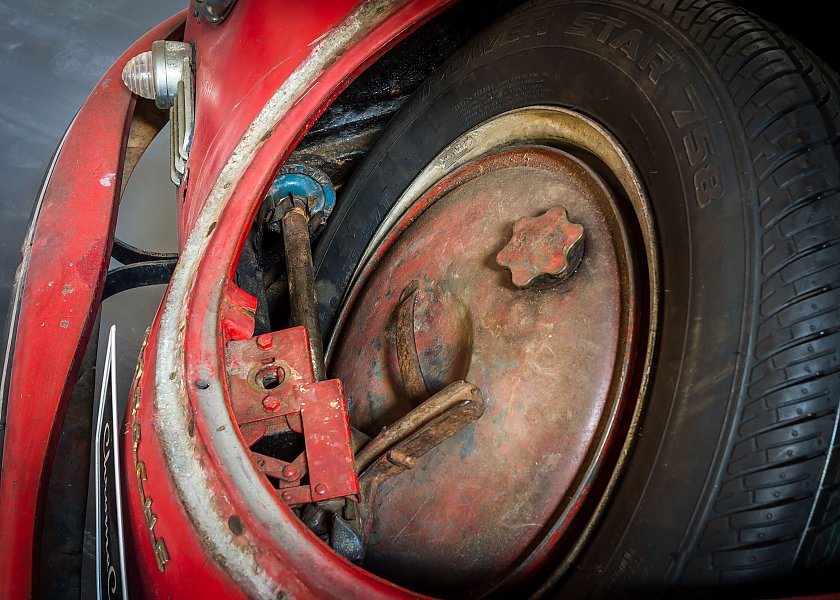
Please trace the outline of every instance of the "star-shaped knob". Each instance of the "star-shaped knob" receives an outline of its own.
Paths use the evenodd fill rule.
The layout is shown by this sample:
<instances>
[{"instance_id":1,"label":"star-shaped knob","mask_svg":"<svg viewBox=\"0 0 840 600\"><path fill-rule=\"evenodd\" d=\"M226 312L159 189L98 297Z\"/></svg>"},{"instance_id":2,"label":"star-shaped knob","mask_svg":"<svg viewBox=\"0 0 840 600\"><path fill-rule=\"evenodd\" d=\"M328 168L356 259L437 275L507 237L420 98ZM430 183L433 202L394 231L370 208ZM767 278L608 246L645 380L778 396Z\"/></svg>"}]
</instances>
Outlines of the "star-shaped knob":
<instances>
[{"instance_id":1,"label":"star-shaped knob","mask_svg":"<svg viewBox=\"0 0 840 600\"><path fill-rule=\"evenodd\" d=\"M537 286L548 286L556 284L570 276L578 266L582 257L584 248L584 227L569 221L565 208L556 205L537 217L524 217L515 222L511 239L496 256L496 262L501 266L510 269L514 286L522 289Z\"/></svg>"}]
</instances>

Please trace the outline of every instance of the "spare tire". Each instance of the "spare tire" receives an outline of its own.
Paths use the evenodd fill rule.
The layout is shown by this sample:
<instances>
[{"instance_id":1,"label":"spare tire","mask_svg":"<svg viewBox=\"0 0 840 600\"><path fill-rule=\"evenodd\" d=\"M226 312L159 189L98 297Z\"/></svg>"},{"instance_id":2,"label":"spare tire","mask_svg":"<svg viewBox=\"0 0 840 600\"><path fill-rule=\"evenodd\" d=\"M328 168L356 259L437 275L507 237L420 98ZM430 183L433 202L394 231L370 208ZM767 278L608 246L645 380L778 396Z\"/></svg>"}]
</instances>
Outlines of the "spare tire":
<instances>
[{"instance_id":1,"label":"spare tire","mask_svg":"<svg viewBox=\"0 0 840 600\"><path fill-rule=\"evenodd\" d=\"M840 542L840 472L836 437L840 394L840 225L838 221L840 102L835 76L788 37L738 7L722 1L626 1L554 0L525 4L472 41L430 78L396 116L344 190L314 254L322 322L329 332L354 273L379 223L415 178L452 140L501 113L531 106L555 106L579 112L609 131L630 156L649 199L658 238L661 281L654 360L618 482L599 519L592 519L582 551L559 562L555 575L545 575L536 586L592 595L776 581L807 571L824 572L837 561Z\"/></svg>"}]
</instances>

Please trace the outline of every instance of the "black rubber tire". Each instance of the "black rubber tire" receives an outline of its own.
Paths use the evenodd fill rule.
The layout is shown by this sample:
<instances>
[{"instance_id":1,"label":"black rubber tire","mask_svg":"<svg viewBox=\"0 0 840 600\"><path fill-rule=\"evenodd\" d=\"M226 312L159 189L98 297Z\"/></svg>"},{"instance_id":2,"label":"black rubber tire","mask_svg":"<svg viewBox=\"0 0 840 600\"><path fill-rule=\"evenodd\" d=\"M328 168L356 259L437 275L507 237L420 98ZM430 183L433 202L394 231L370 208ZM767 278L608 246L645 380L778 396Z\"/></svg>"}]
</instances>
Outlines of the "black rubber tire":
<instances>
[{"instance_id":1,"label":"black rubber tire","mask_svg":"<svg viewBox=\"0 0 840 600\"><path fill-rule=\"evenodd\" d=\"M558 0L526 4L476 38L429 79L398 114L345 189L315 255L323 324L328 332L347 281L379 221L417 173L450 141L489 117L514 108L543 104L570 107L591 116L614 134L633 158L650 196L661 244L663 295L655 362L639 433L614 498L573 571L560 582L563 591L599 595L787 580L804 591L815 578L795 579L800 572L824 572L837 562L840 542L840 474L836 435L840 394L840 223L838 143L840 96L835 75L777 29L727 2L708 0Z\"/></svg>"}]
</instances>

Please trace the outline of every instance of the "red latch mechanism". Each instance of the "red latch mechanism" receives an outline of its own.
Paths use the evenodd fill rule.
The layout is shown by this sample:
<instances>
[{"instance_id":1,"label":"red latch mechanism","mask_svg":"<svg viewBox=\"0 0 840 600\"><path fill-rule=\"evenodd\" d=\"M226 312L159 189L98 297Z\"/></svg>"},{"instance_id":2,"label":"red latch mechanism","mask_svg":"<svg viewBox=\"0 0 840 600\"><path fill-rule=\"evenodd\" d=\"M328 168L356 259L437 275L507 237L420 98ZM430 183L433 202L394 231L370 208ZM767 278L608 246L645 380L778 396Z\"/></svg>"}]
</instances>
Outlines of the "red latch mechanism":
<instances>
[{"instance_id":1,"label":"red latch mechanism","mask_svg":"<svg viewBox=\"0 0 840 600\"><path fill-rule=\"evenodd\" d=\"M315 381L307 332L304 327L294 327L286 330L264 334L245 340L227 342L227 352L231 407L245 442L250 447L267 435L289 431L303 434L305 451L289 462L253 452L254 459L266 475L278 481L278 491L289 506L347 496L358 496L359 487L354 465L349 424L342 385L339 380Z\"/></svg>"}]
</instances>

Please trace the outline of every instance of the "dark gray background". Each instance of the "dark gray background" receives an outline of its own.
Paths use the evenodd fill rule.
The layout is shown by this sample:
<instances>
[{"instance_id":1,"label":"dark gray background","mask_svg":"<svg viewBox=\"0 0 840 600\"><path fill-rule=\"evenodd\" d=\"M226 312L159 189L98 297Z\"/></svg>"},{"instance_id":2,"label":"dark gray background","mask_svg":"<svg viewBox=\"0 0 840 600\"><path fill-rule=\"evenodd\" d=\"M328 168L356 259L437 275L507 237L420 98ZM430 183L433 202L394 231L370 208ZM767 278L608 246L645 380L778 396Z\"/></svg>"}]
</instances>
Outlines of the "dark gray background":
<instances>
[{"instance_id":1,"label":"dark gray background","mask_svg":"<svg viewBox=\"0 0 840 600\"><path fill-rule=\"evenodd\" d=\"M20 248L42 178L55 148L73 117L101 76L118 56L136 39L154 25L187 6L187 0L0 0L0 318L5 319L10 287L20 258ZM165 192L174 203L174 192L165 169L159 177L149 178L149 196ZM121 223L121 229L133 229L132 223ZM164 227L161 238L174 229Z\"/></svg>"}]
</instances>

